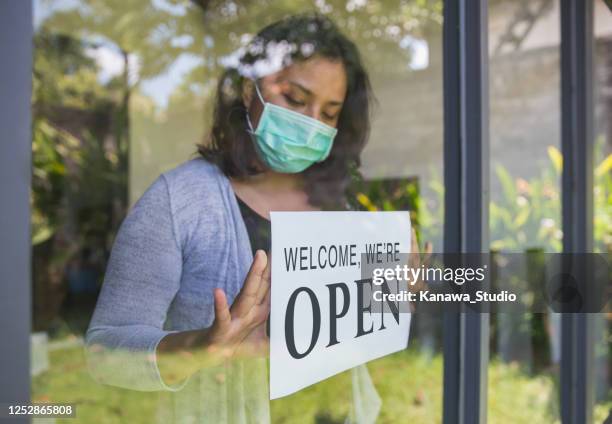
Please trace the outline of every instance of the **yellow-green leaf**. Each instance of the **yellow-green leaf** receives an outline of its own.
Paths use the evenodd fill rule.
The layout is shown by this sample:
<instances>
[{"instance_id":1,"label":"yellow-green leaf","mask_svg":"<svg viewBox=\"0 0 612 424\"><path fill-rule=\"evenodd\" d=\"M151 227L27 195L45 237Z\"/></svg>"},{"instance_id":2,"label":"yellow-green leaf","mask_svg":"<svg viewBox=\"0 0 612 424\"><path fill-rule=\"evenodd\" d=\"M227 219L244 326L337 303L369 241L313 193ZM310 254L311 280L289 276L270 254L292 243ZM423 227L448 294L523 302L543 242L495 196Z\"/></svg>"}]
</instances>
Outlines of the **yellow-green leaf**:
<instances>
[{"instance_id":1,"label":"yellow-green leaf","mask_svg":"<svg viewBox=\"0 0 612 424\"><path fill-rule=\"evenodd\" d=\"M559 173L562 171L563 162L563 158L561 153L558 148L555 148L557 147L550 145L552 146L548 146L548 154L551 161L556 171Z\"/></svg>"},{"instance_id":2,"label":"yellow-green leaf","mask_svg":"<svg viewBox=\"0 0 612 424\"><path fill-rule=\"evenodd\" d=\"M531 211L527 208L522 208L521 210L515 218L514 223L517 229L518 228L522 227L526 222L529 216L530 212Z\"/></svg>"},{"instance_id":3,"label":"yellow-green leaf","mask_svg":"<svg viewBox=\"0 0 612 424\"><path fill-rule=\"evenodd\" d=\"M370 211L376 211L377 209L375 205L374 206L368 197L368 196L363 193L358 193L356 197L357 197L358 202L364 206L364 207Z\"/></svg>"},{"instance_id":4,"label":"yellow-green leaf","mask_svg":"<svg viewBox=\"0 0 612 424\"><path fill-rule=\"evenodd\" d=\"M610 154L596 167L595 171L595 175L596 177L600 177L608 173L612 170L612 154Z\"/></svg>"}]
</instances>

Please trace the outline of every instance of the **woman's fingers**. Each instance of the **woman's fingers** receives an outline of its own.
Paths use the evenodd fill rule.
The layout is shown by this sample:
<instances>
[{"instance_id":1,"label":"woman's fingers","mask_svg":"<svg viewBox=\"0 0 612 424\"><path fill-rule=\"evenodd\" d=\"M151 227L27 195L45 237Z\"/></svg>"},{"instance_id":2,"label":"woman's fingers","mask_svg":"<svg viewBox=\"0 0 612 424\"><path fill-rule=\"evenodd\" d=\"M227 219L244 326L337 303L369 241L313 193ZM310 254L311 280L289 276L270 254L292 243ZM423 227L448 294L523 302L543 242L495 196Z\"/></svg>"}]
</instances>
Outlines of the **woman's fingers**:
<instances>
[{"instance_id":1,"label":"woman's fingers","mask_svg":"<svg viewBox=\"0 0 612 424\"><path fill-rule=\"evenodd\" d=\"M262 314L262 316L261 320L264 321L267 319L270 313L271 303L271 292L269 289L265 297L262 302L259 306Z\"/></svg>"},{"instance_id":2,"label":"woman's fingers","mask_svg":"<svg viewBox=\"0 0 612 424\"><path fill-rule=\"evenodd\" d=\"M215 319L218 324L221 328L226 328L231 321L231 316L230 311L225 293L222 289L216 288L213 293L214 297Z\"/></svg>"},{"instance_id":3,"label":"woman's fingers","mask_svg":"<svg viewBox=\"0 0 612 424\"><path fill-rule=\"evenodd\" d=\"M268 317L270 313L271 298L270 291L268 291L261 303L256 305L252 308L248 317L248 324L251 328L260 325L265 322Z\"/></svg>"},{"instance_id":4,"label":"woman's fingers","mask_svg":"<svg viewBox=\"0 0 612 424\"><path fill-rule=\"evenodd\" d=\"M255 255L250 269L247 275L242 289L232 306L231 311L233 316L238 317L242 317L246 315L252 307L256 304L258 291L262 283L262 278L268 262L266 253L262 250L258 250Z\"/></svg>"},{"instance_id":5,"label":"woman's fingers","mask_svg":"<svg viewBox=\"0 0 612 424\"><path fill-rule=\"evenodd\" d=\"M421 252L416 234L414 227L410 229L412 234L411 241L411 250L413 254L412 258L417 263L415 265L428 264L430 260L433 253L433 247L431 242L426 242L424 246L424 250L425 251ZM425 254L421 259L421 253Z\"/></svg>"},{"instance_id":6,"label":"woman's fingers","mask_svg":"<svg viewBox=\"0 0 612 424\"><path fill-rule=\"evenodd\" d=\"M270 289L271 283L271 261L269 255L268 257L267 264L265 269L263 273L261 282L256 298L256 304L260 304L264 301L266 296Z\"/></svg>"},{"instance_id":7,"label":"woman's fingers","mask_svg":"<svg viewBox=\"0 0 612 424\"><path fill-rule=\"evenodd\" d=\"M426 254L423 260L423 263L426 267L429 266L433 252L433 248L432 243L428 241L428 242L425 243L425 254Z\"/></svg>"},{"instance_id":8,"label":"woman's fingers","mask_svg":"<svg viewBox=\"0 0 612 424\"><path fill-rule=\"evenodd\" d=\"M411 246L410 265L413 267L418 267L420 264L420 249L419 247L415 229L412 226L411 231Z\"/></svg>"},{"instance_id":9,"label":"woman's fingers","mask_svg":"<svg viewBox=\"0 0 612 424\"><path fill-rule=\"evenodd\" d=\"M234 330L239 334L244 332L261 322L269 313L269 299L270 271L266 253L260 250L255 253L253 262L245 280L244 286L231 307L229 307L226 295L222 289L215 289L214 294L214 300L216 320L221 329L228 329L232 322L235 322Z\"/></svg>"}]
</instances>

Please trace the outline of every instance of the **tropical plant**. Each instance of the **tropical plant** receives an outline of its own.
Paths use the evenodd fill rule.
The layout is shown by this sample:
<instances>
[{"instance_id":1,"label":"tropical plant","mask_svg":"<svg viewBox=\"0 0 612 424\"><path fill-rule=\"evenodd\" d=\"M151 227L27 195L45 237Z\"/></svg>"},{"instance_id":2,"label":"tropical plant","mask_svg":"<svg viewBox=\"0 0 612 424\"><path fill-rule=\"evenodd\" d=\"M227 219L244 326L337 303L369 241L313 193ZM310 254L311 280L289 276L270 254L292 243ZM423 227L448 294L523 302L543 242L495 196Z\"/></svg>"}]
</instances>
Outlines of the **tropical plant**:
<instances>
[{"instance_id":1,"label":"tropical plant","mask_svg":"<svg viewBox=\"0 0 612 424\"><path fill-rule=\"evenodd\" d=\"M127 201L126 189L127 185L126 172L120 168L120 158L127 154L119 149L118 142L125 134L124 124L121 118L123 114L121 85L112 79L103 85L98 78L99 70L95 60L87 55L87 44L64 35L52 34L42 29L35 37L32 108L33 113L32 138L33 163L31 196L32 212L33 286L34 329L45 329L53 325L67 291L66 266L84 251L104 262L109 250L112 237L124 215Z\"/></svg>"}]
</instances>

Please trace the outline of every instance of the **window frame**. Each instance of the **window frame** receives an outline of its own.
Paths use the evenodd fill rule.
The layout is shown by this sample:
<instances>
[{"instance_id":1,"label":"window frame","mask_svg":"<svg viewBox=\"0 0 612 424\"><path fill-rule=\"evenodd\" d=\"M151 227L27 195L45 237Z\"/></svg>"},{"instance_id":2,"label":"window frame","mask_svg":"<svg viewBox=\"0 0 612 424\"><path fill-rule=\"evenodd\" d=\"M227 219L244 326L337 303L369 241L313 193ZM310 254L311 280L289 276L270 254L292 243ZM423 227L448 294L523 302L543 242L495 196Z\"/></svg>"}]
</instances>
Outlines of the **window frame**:
<instances>
[{"instance_id":1,"label":"window frame","mask_svg":"<svg viewBox=\"0 0 612 424\"><path fill-rule=\"evenodd\" d=\"M444 251L449 253L460 252L487 252L489 248L489 166L488 47L488 0L446 0L444 4L443 28L444 142L444 180L445 188ZM487 419L487 372L489 353L489 314L476 312L469 309L459 313L446 312L443 321L444 344L443 423L484 423Z\"/></svg>"},{"instance_id":2,"label":"window frame","mask_svg":"<svg viewBox=\"0 0 612 424\"><path fill-rule=\"evenodd\" d=\"M0 144L0 194L2 199L2 211L0 218L0 323L10 323L2 326L2 340L0 351L0 403L28 404L30 400L30 343L31 321L31 249L30 226L31 146L31 80L33 44L32 2L26 1L1 1L0 6L0 56L8 58L0 68L0 126L2 130L2 140ZM26 417L20 417L14 422L30 422Z\"/></svg>"},{"instance_id":3,"label":"window frame","mask_svg":"<svg viewBox=\"0 0 612 424\"><path fill-rule=\"evenodd\" d=\"M0 2L0 52L12 59L0 67L0 82L3 94L0 98L0 121L4 136L0 148L0 191L4 200L0 228L1 268L0 301L0 322L10 322L2 328L5 342L0 350L0 375L11 384L0 384L0 400L25 403L30 401L31 285L30 197L31 169L31 84L33 23L32 2L28 1ZM445 220L444 225L444 251L449 252L488 252L489 135L488 78L488 0L446 0L444 4L443 43ZM593 248L593 27L593 0L561 0L561 137L563 157L562 198L563 252L591 252ZM487 381L489 316L467 311L459 314L447 313L444 317L444 348L443 423L485 423L487 419ZM562 423L591 423L594 403L593 342L590 314L563 314L562 319L562 348L560 397Z\"/></svg>"},{"instance_id":4,"label":"window frame","mask_svg":"<svg viewBox=\"0 0 612 424\"><path fill-rule=\"evenodd\" d=\"M561 145L563 158L561 199L562 205L563 253L592 252L594 248L593 231L594 212L593 197L594 106L593 101L594 31L594 0L561 0L561 63ZM593 314L583 313L570 313L561 315L561 373L560 377L561 423L593 423L595 377L594 372L594 325Z\"/></svg>"}]
</instances>

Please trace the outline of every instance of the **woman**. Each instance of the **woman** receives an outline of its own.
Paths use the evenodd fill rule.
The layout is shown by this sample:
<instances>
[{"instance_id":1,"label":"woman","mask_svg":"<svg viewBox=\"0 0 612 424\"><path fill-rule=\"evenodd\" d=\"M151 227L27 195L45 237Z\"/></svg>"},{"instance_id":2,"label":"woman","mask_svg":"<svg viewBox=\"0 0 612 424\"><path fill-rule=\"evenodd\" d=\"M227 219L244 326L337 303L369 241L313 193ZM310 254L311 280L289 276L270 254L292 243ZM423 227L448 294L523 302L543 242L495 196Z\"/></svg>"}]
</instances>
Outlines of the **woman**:
<instances>
[{"instance_id":1,"label":"woman","mask_svg":"<svg viewBox=\"0 0 612 424\"><path fill-rule=\"evenodd\" d=\"M196 421L269 421L265 361L252 358L267 347L265 323L269 313L270 285L269 261L266 254L270 246L269 211L346 209L345 191L368 136L371 95L369 81L355 45L342 35L331 21L319 15L301 15L284 19L263 29L240 54L240 58L220 79L210 139L199 148L200 156L159 177L131 210L117 235L106 274L104 285L87 335L88 355L91 371L101 382L141 390L170 390L197 401L187 402ZM250 384L259 384L251 391Z\"/></svg>"}]
</instances>

